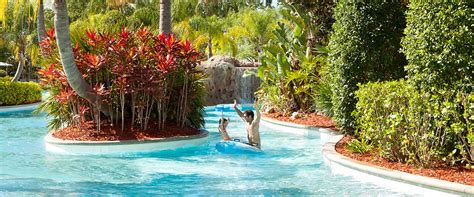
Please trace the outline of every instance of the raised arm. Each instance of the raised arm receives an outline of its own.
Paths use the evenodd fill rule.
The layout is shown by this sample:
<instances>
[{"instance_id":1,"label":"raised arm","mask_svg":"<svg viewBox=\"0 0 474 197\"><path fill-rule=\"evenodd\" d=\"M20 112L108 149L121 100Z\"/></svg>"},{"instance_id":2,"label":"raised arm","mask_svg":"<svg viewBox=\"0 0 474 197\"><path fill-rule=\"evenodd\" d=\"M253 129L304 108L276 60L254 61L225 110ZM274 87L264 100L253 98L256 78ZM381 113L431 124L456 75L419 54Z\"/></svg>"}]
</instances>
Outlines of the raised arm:
<instances>
[{"instance_id":1,"label":"raised arm","mask_svg":"<svg viewBox=\"0 0 474 197\"><path fill-rule=\"evenodd\" d=\"M255 124L259 124L260 118L261 116L259 108L258 100L255 100L254 104L255 112L256 110L255 117L255 118L252 124L255 123Z\"/></svg>"},{"instance_id":2,"label":"raised arm","mask_svg":"<svg viewBox=\"0 0 474 197\"><path fill-rule=\"evenodd\" d=\"M236 111L239 116L245 121L243 114L237 107L237 103L235 99L234 101L234 103L233 107Z\"/></svg>"}]
</instances>

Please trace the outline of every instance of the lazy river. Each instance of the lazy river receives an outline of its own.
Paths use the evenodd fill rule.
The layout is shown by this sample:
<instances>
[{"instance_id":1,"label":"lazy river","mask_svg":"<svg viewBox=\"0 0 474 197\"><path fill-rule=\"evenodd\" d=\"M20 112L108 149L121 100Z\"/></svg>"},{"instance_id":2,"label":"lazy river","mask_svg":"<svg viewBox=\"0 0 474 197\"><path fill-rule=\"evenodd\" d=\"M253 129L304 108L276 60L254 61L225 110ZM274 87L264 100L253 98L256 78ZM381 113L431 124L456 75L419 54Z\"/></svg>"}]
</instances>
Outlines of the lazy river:
<instances>
[{"instance_id":1,"label":"lazy river","mask_svg":"<svg viewBox=\"0 0 474 197\"><path fill-rule=\"evenodd\" d=\"M215 148L215 144L221 140L217 131L218 119L222 113L211 107L206 107L206 129L210 132L208 142L200 146L147 153L103 155L61 155L45 152L44 137L47 132L47 118L43 115L33 115L30 110L4 112L0 114L0 196L7 196L80 195L163 195L167 194L188 195L307 195L329 196L422 196L424 191L411 188L393 187L368 181L363 178L334 173L330 166L325 163L321 151L325 140L320 135L302 136L280 132L260 126L263 154L221 154ZM228 129L232 137L245 139L246 135L243 123L233 110L226 108L222 115L231 119Z\"/></svg>"}]
</instances>

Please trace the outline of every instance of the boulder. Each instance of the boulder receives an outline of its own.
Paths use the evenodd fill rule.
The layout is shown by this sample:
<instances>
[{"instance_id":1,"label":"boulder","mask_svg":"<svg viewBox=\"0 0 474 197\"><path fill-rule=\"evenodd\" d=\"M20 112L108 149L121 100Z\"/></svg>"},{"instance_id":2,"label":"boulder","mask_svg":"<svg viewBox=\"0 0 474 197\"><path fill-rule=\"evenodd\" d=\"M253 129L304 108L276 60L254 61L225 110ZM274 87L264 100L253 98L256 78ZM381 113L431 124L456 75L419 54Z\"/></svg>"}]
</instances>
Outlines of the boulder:
<instances>
[{"instance_id":1,"label":"boulder","mask_svg":"<svg viewBox=\"0 0 474 197\"><path fill-rule=\"evenodd\" d=\"M207 101L207 105L213 105L225 103L233 103L233 99L237 99L239 103L252 103L254 99L254 93L258 88L260 84L260 80L258 77L253 75L245 77L243 75L248 70L252 70L256 72L257 67L240 67L241 61L231 57L223 56L214 56L197 67L201 70L207 75L205 82L205 84L208 91ZM252 65L247 62L246 61L244 65ZM258 64L251 64L256 65Z\"/></svg>"}]
</instances>

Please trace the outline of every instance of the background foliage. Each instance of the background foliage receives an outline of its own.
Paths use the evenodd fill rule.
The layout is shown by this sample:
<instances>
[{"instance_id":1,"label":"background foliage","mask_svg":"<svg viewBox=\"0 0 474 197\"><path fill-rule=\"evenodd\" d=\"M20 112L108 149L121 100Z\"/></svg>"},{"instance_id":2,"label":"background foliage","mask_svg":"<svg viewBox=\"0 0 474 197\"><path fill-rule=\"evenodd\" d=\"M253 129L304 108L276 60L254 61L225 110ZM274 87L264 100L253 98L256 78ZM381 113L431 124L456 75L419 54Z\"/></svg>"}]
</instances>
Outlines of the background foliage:
<instances>
[{"instance_id":1,"label":"background foliage","mask_svg":"<svg viewBox=\"0 0 474 197\"><path fill-rule=\"evenodd\" d=\"M473 132L474 120L474 93L461 93L449 90L438 90L438 94L431 94L424 91L419 91L404 80L387 82L375 82L364 85L355 93L358 100L354 114L357 124L359 138L370 142L379 149L382 156L390 160L411 163L427 167L431 167L438 163L443 162L450 164L459 163L467 164L472 161L469 156L470 148L467 138L468 132Z\"/></svg>"},{"instance_id":2,"label":"background foliage","mask_svg":"<svg viewBox=\"0 0 474 197\"><path fill-rule=\"evenodd\" d=\"M31 82L10 82L12 77L7 77L5 78L0 78L0 106L7 105L15 105L31 103L37 102L41 100L41 87L37 83Z\"/></svg>"},{"instance_id":3,"label":"background foliage","mask_svg":"<svg viewBox=\"0 0 474 197\"><path fill-rule=\"evenodd\" d=\"M314 104L314 100L317 95L317 86L320 82L320 75L319 71L322 66L326 65L326 59L325 55L313 53L314 48L306 45L308 40L308 35L312 30L307 24L309 17L292 6L288 6L280 11L283 18L276 28L273 32L275 39L269 40L263 48L260 58L262 64L258 70L258 75L262 81L260 88L257 93L259 97L267 108L271 108L285 115L289 115L293 112L297 111L304 112L311 112L315 110Z\"/></svg>"},{"instance_id":4,"label":"background foliage","mask_svg":"<svg viewBox=\"0 0 474 197\"><path fill-rule=\"evenodd\" d=\"M474 30L472 24L474 24L474 3L469 1L436 2L414 1L409 4L409 9L407 13L407 28L404 30L406 35L403 40L403 50L409 62L405 69L407 70L409 81L418 87L427 90L434 90L439 88L462 89L465 91L473 91L474 71L474 60L473 56L474 46Z\"/></svg>"},{"instance_id":5,"label":"background foliage","mask_svg":"<svg viewBox=\"0 0 474 197\"><path fill-rule=\"evenodd\" d=\"M403 54L399 53L400 45L400 41L405 24L404 15L404 8L400 2L394 1L358 2L342 1L338 1L335 10L335 16L334 31L329 44L330 52L330 60L332 76L331 82L333 91L332 99L334 114L334 118L341 128L343 132L352 133L356 125L351 114L355 108L357 101L354 96L354 92L358 89L357 84L371 81L388 80L396 79L404 77L403 67L405 63L405 59Z\"/></svg>"}]
</instances>

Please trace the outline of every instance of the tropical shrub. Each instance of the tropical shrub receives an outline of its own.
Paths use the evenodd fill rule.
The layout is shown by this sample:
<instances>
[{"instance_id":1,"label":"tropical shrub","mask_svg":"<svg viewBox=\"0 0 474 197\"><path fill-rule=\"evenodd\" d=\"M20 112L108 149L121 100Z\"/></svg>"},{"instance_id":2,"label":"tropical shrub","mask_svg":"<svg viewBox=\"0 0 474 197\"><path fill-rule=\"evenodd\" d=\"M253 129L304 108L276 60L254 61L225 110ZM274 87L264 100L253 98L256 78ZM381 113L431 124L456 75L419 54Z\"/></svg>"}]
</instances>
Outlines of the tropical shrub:
<instances>
[{"instance_id":1,"label":"tropical shrub","mask_svg":"<svg viewBox=\"0 0 474 197\"><path fill-rule=\"evenodd\" d=\"M354 92L358 89L357 83L366 83L370 81L379 81L397 79L404 77L403 65L406 63L403 54L399 53L400 41L405 26L404 15L404 9L400 2L394 1L366 2L338 1L335 10L335 22L333 26L334 32L330 39L329 47L330 51L329 58L333 73L331 74L334 78L330 80L333 91L334 118L341 128L343 132L352 133L355 126L354 118L351 114L355 108L357 102L354 96Z\"/></svg>"},{"instance_id":2,"label":"tropical shrub","mask_svg":"<svg viewBox=\"0 0 474 197\"><path fill-rule=\"evenodd\" d=\"M12 78L14 77L8 76L3 76L5 77L0 77L0 82L8 82L12 81Z\"/></svg>"},{"instance_id":3,"label":"tropical shrub","mask_svg":"<svg viewBox=\"0 0 474 197\"><path fill-rule=\"evenodd\" d=\"M0 77L5 77L7 74L8 73L4 70L0 70Z\"/></svg>"},{"instance_id":4,"label":"tropical shrub","mask_svg":"<svg viewBox=\"0 0 474 197\"><path fill-rule=\"evenodd\" d=\"M465 93L442 90L438 90L436 94L420 91L405 81L377 82L362 85L355 94L358 101L354 114L358 127L356 133L360 139L366 139L380 150L381 156L390 160L417 164L423 166L430 166L437 162L444 161L451 164L472 162L469 158L469 146L467 138L468 133L473 131L474 121L474 93Z\"/></svg>"},{"instance_id":5,"label":"tropical shrub","mask_svg":"<svg viewBox=\"0 0 474 197\"><path fill-rule=\"evenodd\" d=\"M41 88L38 83L30 82L10 82L12 77L5 77L2 79L0 79L0 106L7 105L15 105L31 103L37 102L41 100Z\"/></svg>"},{"instance_id":6,"label":"tropical shrub","mask_svg":"<svg viewBox=\"0 0 474 197\"><path fill-rule=\"evenodd\" d=\"M469 132L467 136L468 143L472 144L470 145L473 146L474 146L474 132Z\"/></svg>"},{"instance_id":7,"label":"tropical shrub","mask_svg":"<svg viewBox=\"0 0 474 197\"><path fill-rule=\"evenodd\" d=\"M82 38L83 45L78 45L73 49L75 56L75 61L85 80L94 87L95 94L99 95L103 98L103 102L109 107L108 114L101 114L98 108L80 97L73 91L66 78L58 59L54 30L48 31L48 38L40 42L43 48L45 59L52 60L47 68L40 71L42 85L50 89L51 95L44 104L40 105L40 110L47 111L51 119L49 127L53 130L65 125L81 128L94 124L99 131L102 123L120 125L124 129L125 122L133 128L147 129L150 121L156 121L159 128L164 128L165 124L172 122L182 127L189 126L200 128L203 124L202 112L204 103L203 99L204 93L203 85L200 80L204 76L194 68L199 63L200 53L196 52L189 42L177 40L174 35L152 34L145 27L133 33L122 27L121 32L115 34L87 31L86 36Z\"/></svg>"},{"instance_id":8,"label":"tropical shrub","mask_svg":"<svg viewBox=\"0 0 474 197\"><path fill-rule=\"evenodd\" d=\"M333 12L335 5L335 1L318 1L296 0L288 0L284 1L296 7L303 12L306 12L310 18L309 24L311 29L311 33L309 36L313 45L316 44L322 44L327 45L329 38L329 34L332 28L332 24L334 23Z\"/></svg>"},{"instance_id":9,"label":"tropical shrub","mask_svg":"<svg viewBox=\"0 0 474 197\"><path fill-rule=\"evenodd\" d=\"M357 153L361 154L366 153L372 149L373 147L365 140L352 139L346 146L348 150L349 150L354 153Z\"/></svg>"},{"instance_id":10,"label":"tropical shrub","mask_svg":"<svg viewBox=\"0 0 474 197\"><path fill-rule=\"evenodd\" d=\"M286 23L278 23L277 27L273 32L275 39L270 41L263 48L263 52L260 57L261 65L258 69L258 75L262 81L257 94L260 100L262 100L265 106L272 107L277 111L282 113L288 115L295 111L299 111L306 112L314 110L313 106L316 87L319 82L320 77L318 71L320 67L326 63L326 58L323 56L316 56L309 52L306 45L308 29L305 24L304 20L300 17L292 15L288 15L287 19L293 21Z\"/></svg>"},{"instance_id":11,"label":"tropical shrub","mask_svg":"<svg viewBox=\"0 0 474 197\"><path fill-rule=\"evenodd\" d=\"M259 55L262 51L262 46L266 44L271 39L276 39L274 34L272 33L277 25L276 21L279 17L277 12L272 9L257 10L253 9L246 9L237 13L232 14L227 18L231 19L232 26L228 30L229 37L233 38L239 43L238 46L239 57L242 58L257 60Z\"/></svg>"},{"instance_id":12,"label":"tropical shrub","mask_svg":"<svg viewBox=\"0 0 474 197\"><path fill-rule=\"evenodd\" d=\"M411 1L407 14L407 27L405 31L406 36L402 40L403 51L406 56L409 63L405 68L408 74L409 82L425 90L435 90L440 88L459 89L463 89L467 91L473 91L474 71L474 61L471 54L474 50L474 33L473 29L474 19L473 4L466 1L432 2L428 1Z\"/></svg>"},{"instance_id":13,"label":"tropical shrub","mask_svg":"<svg viewBox=\"0 0 474 197\"><path fill-rule=\"evenodd\" d=\"M334 116L333 104L332 99L333 91L331 85L331 80L333 79L331 70L331 66L327 63L323 64L322 64L320 70L319 68L320 79L319 83L316 87L314 99L314 110L320 112L321 112L330 117ZM319 49L320 53L325 52L323 54L327 54L327 52L328 52L326 47L322 47L323 52Z\"/></svg>"}]
</instances>

